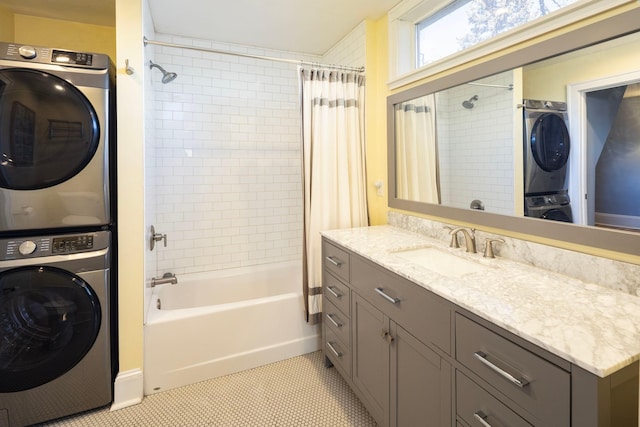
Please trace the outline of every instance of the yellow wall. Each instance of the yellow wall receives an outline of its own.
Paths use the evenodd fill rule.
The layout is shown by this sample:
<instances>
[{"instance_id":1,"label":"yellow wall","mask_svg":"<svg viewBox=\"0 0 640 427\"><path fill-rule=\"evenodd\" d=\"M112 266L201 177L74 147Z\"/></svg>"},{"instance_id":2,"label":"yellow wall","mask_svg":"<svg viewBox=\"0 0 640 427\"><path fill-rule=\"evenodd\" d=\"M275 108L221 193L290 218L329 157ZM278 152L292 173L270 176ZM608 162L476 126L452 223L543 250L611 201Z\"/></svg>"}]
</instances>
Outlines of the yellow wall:
<instances>
[{"instance_id":1,"label":"yellow wall","mask_svg":"<svg viewBox=\"0 0 640 427\"><path fill-rule=\"evenodd\" d=\"M638 70L640 62L640 34L633 34L628 36L566 54L558 57L523 67L523 95L525 99L546 99L566 102L567 85L625 73Z\"/></svg>"},{"instance_id":2,"label":"yellow wall","mask_svg":"<svg viewBox=\"0 0 640 427\"><path fill-rule=\"evenodd\" d=\"M13 42L14 38L14 17L13 12L0 5L0 41L7 42Z\"/></svg>"},{"instance_id":3,"label":"yellow wall","mask_svg":"<svg viewBox=\"0 0 640 427\"><path fill-rule=\"evenodd\" d=\"M144 228L144 161L143 154L144 128L144 105L143 94L144 62L142 1L138 0L116 0L116 19L118 30L116 37L118 57L114 59L117 65L117 75L118 93L127 95L118 97L117 111L118 123L118 222L119 272L118 276L119 342L119 351L120 373L143 368L143 317L145 233ZM126 58L137 71L131 75L127 75L123 67Z\"/></svg>"},{"instance_id":4,"label":"yellow wall","mask_svg":"<svg viewBox=\"0 0 640 427\"><path fill-rule=\"evenodd\" d=\"M86 51L97 53L106 53L114 62L116 57L116 32L114 27L103 26L24 15L16 14L14 17L15 33L13 42L21 44L27 44L73 50Z\"/></svg>"},{"instance_id":5,"label":"yellow wall","mask_svg":"<svg viewBox=\"0 0 640 427\"><path fill-rule=\"evenodd\" d=\"M366 91L366 159L368 190L368 200L370 224L375 225L386 224L387 220L388 190L387 182L386 127L386 98L387 94L386 83L388 79L388 45L387 41L388 25L387 17L385 16L377 21L366 21L366 76L367 80ZM378 195L374 184L377 180L383 182L382 195Z\"/></svg>"}]
</instances>

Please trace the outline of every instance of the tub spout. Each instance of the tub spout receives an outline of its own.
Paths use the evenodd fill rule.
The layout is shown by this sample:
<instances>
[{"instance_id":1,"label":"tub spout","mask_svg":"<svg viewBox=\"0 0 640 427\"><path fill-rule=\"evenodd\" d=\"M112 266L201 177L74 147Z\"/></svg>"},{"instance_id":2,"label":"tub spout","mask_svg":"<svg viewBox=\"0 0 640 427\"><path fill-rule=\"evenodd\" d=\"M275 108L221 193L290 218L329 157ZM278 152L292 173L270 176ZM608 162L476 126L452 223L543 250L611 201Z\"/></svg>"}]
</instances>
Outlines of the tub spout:
<instances>
[{"instance_id":1,"label":"tub spout","mask_svg":"<svg viewBox=\"0 0 640 427\"><path fill-rule=\"evenodd\" d=\"M173 273L169 272L163 274L162 278L155 278L155 277L151 279L151 287L155 287L157 285L166 284L168 283L173 284L177 284L178 282L177 278Z\"/></svg>"}]
</instances>

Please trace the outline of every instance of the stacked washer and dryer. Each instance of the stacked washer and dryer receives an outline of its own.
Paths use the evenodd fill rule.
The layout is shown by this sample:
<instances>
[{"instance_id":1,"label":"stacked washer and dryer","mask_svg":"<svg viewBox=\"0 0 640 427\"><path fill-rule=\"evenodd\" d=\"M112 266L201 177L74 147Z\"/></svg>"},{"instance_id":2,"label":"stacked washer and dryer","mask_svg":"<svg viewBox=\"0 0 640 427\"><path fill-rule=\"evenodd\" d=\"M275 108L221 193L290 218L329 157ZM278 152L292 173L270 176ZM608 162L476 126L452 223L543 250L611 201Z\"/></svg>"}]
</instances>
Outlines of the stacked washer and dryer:
<instances>
[{"instance_id":1,"label":"stacked washer and dryer","mask_svg":"<svg viewBox=\"0 0 640 427\"><path fill-rule=\"evenodd\" d=\"M524 210L525 216L565 222L573 222L569 197L567 189L567 163L569 158L570 144L570 139L567 127L568 122L567 105L563 102L532 100L523 100L524 135Z\"/></svg>"},{"instance_id":2,"label":"stacked washer and dryer","mask_svg":"<svg viewBox=\"0 0 640 427\"><path fill-rule=\"evenodd\" d=\"M116 357L114 350L114 232L114 137L113 114L115 91L113 65L106 55L49 48L0 43L0 426L16 427L40 422L107 405L112 401Z\"/></svg>"}]
</instances>

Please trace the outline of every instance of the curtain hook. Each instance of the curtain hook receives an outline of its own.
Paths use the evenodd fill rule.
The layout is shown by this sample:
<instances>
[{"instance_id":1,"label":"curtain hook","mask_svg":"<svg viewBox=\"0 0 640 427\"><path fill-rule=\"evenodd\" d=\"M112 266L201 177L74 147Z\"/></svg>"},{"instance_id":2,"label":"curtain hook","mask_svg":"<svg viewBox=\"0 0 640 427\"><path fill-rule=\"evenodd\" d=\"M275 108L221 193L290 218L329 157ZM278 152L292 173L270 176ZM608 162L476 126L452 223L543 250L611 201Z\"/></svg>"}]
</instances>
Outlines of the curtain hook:
<instances>
[{"instance_id":1,"label":"curtain hook","mask_svg":"<svg viewBox=\"0 0 640 427\"><path fill-rule=\"evenodd\" d=\"M134 74L135 70L129 65L129 60L127 59L125 59L125 71L127 75L130 75Z\"/></svg>"}]
</instances>

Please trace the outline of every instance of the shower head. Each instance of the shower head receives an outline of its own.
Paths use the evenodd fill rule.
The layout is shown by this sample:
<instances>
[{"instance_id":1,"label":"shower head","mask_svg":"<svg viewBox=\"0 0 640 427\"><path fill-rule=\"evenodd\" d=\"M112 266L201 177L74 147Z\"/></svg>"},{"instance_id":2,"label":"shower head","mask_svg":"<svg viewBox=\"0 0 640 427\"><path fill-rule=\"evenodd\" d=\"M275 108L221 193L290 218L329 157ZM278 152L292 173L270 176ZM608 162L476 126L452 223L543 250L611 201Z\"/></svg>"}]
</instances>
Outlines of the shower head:
<instances>
[{"instance_id":1,"label":"shower head","mask_svg":"<svg viewBox=\"0 0 640 427\"><path fill-rule=\"evenodd\" d=\"M472 109L474 106L474 101L476 101L479 99L478 95L474 95L474 96L469 99L470 100L465 100L462 104L463 107L467 109Z\"/></svg>"},{"instance_id":2,"label":"shower head","mask_svg":"<svg viewBox=\"0 0 640 427\"><path fill-rule=\"evenodd\" d=\"M170 82L177 78L177 74L173 72L168 72L161 66L152 62L153 61L149 61L149 67L150 69L157 68L162 72L163 76L161 80L163 84L169 83Z\"/></svg>"}]
</instances>

